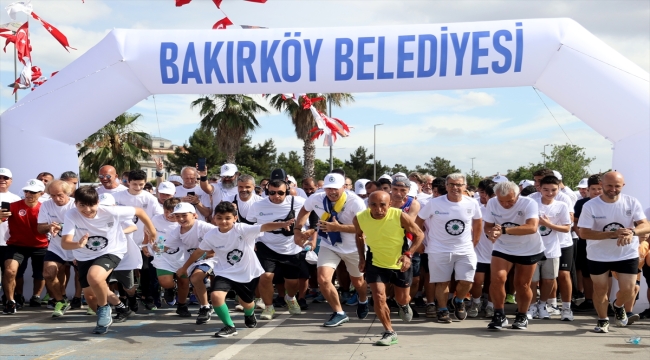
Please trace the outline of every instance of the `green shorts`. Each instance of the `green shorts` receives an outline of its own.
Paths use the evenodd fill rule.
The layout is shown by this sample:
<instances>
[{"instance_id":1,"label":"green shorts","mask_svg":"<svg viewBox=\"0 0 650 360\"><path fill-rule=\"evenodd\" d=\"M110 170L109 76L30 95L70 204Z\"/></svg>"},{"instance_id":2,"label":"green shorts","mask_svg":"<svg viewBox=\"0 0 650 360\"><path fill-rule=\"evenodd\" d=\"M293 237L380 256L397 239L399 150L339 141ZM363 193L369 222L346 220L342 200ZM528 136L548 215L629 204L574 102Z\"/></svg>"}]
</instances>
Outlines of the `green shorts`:
<instances>
[{"instance_id":1,"label":"green shorts","mask_svg":"<svg viewBox=\"0 0 650 360\"><path fill-rule=\"evenodd\" d=\"M173 276L177 274L174 272L169 271L160 269L156 269L156 272L158 277L167 275L171 275ZM188 278L187 274L180 277L185 279Z\"/></svg>"}]
</instances>

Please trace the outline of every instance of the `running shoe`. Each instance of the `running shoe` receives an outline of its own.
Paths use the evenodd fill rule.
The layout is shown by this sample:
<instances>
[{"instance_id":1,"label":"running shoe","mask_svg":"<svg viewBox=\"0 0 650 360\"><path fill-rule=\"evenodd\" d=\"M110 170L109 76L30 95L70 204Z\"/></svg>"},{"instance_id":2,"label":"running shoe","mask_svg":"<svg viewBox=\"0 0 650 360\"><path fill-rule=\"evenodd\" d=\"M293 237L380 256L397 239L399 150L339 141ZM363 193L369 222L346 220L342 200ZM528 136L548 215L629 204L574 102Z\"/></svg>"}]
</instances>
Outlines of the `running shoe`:
<instances>
[{"instance_id":1,"label":"running shoe","mask_svg":"<svg viewBox=\"0 0 650 360\"><path fill-rule=\"evenodd\" d=\"M47 309L54 309L55 306L57 302L52 298L50 298L47 303L47 305L46 303Z\"/></svg>"},{"instance_id":2,"label":"running shoe","mask_svg":"<svg viewBox=\"0 0 650 360\"><path fill-rule=\"evenodd\" d=\"M286 304L287 304L289 313L293 315L301 315L302 313L300 306L295 298L290 299L292 300L286 300L285 298Z\"/></svg>"},{"instance_id":3,"label":"running shoe","mask_svg":"<svg viewBox=\"0 0 650 360\"><path fill-rule=\"evenodd\" d=\"M437 317L437 310L435 304L428 304L426 307L426 317L429 318L433 318Z\"/></svg>"},{"instance_id":4,"label":"running shoe","mask_svg":"<svg viewBox=\"0 0 650 360\"><path fill-rule=\"evenodd\" d=\"M570 308L564 309L563 307L561 314L561 321L572 321L574 320L574 316L572 311Z\"/></svg>"},{"instance_id":5,"label":"running shoe","mask_svg":"<svg viewBox=\"0 0 650 360\"><path fill-rule=\"evenodd\" d=\"M97 325L101 327L107 327L111 325L113 321L112 318L112 312L111 308L109 304L106 304L108 305L98 307L96 312L98 317L97 321Z\"/></svg>"},{"instance_id":6,"label":"running shoe","mask_svg":"<svg viewBox=\"0 0 650 360\"><path fill-rule=\"evenodd\" d=\"M284 297L279 295L273 300L273 306L277 308L282 308L286 306L286 303Z\"/></svg>"},{"instance_id":7,"label":"running shoe","mask_svg":"<svg viewBox=\"0 0 650 360\"><path fill-rule=\"evenodd\" d=\"M299 305L301 310L308 310L309 306L307 303L306 299L302 298L300 299L297 300L297 301Z\"/></svg>"},{"instance_id":8,"label":"running shoe","mask_svg":"<svg viewBox=\"0 0 650 360\"><path fill-rule=\"evenodd\" d=\"M508 321L505 315L500 313L495 313L492 318L491 322L488 325L488 329L493 330L500 330L504 327L508 325Z\"/></svg>"},{"instance_id":9,"label":"running shoe","mask_svg":"<svg viewBox=\"0 0 650 360\"><path fill-rule=\"evenodd\" d=\"M127 305L131 311L133 311L135 314L139 309L139 302L136 296L135 295L131 297L127 297Z\"/></svg>"},{"instance_id":10,"label":"running shoe","mask_svg":"<svg viewBox=\"0 0 650 360\"><path fill-rule=\"evenodd\" d=\"M634 324L636 321L640 320L640 316L637 314L632 313L634 312L629 312L626 314L628 319L627 326Z\"/></svg>"},{"instance_id":11,"label":"running shoe","mask_svg":"<svg viewBox=\"0 0 650 360\"><path fill-rule=\"evenodd\" d=\"M209 322L211 318L211 314L213 310L212 308L208 307L201 307L199 310L196 322L196 324L200 325L201 324L205 324Z\"/></svg>"},{"instance_id":12,"label":"running shoe","mask_svg":"<svg viewBox=\"0 0 650 360\"><path fill-rule=\"evenodd\" d=\"M546 303L541 303L541 302L537 304L538 311L538 315L540 319L549 320L550 318L550 314L547 308L549 308L548 307Z\"/></svg>"},{"instance_id":13,"label":"running shoe","mask_svg":"<svg viewBox=\"0 0 650 360\"><path fill-rule=\"evenodd\" d=\"M358 295L356 292L345 302L345 305L349 306L353 306L357 305L359 300Z\"/></svg>"},{"instance_id":14,"label":"running shoe","mask_svg":"<svg viewBox=\"0 0 650 360\"><path fill-rule=\"evenodd\" d=\"M311 290L305 295L305 299L312 299L318 296L319 292L315 290Z\"/></svg>"},{"instance_id":15,"label":"running shoe","mask_svg":"<svg viewBox=\"0 0 650 360\"><path fill-rule=\"evenodd\" d=\"M248 328L255 328L257 325L257 320L255 314L251 314L253 315L247 316L245 314L244 318L245 322L245 326Z\"/></svg>"},{"instance_id":16,"label":"running shoe","mask_svg":"<svg viewBox=\"0 0 650 360\"><path fill-rule=\"evenodd\" d=\"M35 295L30 298L29 305L31 307L41 307L41 300L40 296Z\"/></svg>"},{"instance_id":17,"label":"running shoe","mask_svg":"<svg viewBox=\"0 0 650 360\"><path fill-rule=\"evenodd\" d=\"M215 337L226 338L237 335L238 333L236 327L230 326L226 326L221 329L221 330L216 333L215 332Z\"/></svg>"},{"instance_id":18,"label":"running shoe","mask_svg":"<svg viewBox=\"0 0 650 360\"><path fill-rule=\"evenodd\" d=\"M153 297L147 297L143 300L142 300L144 305L146 309L151 311L153 310L157 310L157 307L154 301Z\"/></svg>"},{"instance_id":19,"label":"running shoe","mask_svg":"<svg viewBox=\"0 0 650 360\"><path fill-rule=\"evenodd\" d=\"M529 308L526 314L527 318L531 320L534 319L539 319L539 307L537 303L532 303L529 307Z\"/></svg>"},{"instance_id":20,"label":"running shoe","mask_svg":"<svg viewBox=\"0 0 650 360\"><path fill-rule=\"evenodd\" d=\"M235 311L242 312L244 311L244 307L240 304L237 304L234 309Z\"/></svg>"},{"instance_id":21,"label":"running shoe","mask_svg":"<svg viewBox=\"0 0 650 360\"><path fill-rule=\"evenodd\" d=\"M189 305L199 305L198 300L194 294L191 294L189 297Z\"/></svg>"},{"instance_id":22,"label":"running shoe","mask_svg":"<svg viewBox=\"0 0 650 360\"><path fill-rule=\"evenodd\" d=\"M618 307L614 306L614 309L616 321L616 326L619 327L625 327L628 323L628 319L624 307Z\"/></svg>"},{"instance_id":23,"label":"running shoe","mask_svg":"<svg viewBox=\"0 0 650 360\"><path fill-rule=\"evenodd\" d=\"M477 318L481 309L481 305L480 301L479 303L472 302L472 303L468 312L468 316L471 318Z\"/></svg>"},{"instance_id":24,"label":"running shoe","mask_svg":"<svg viewBox=\"0 0 650 360\"><path fill-rule=\"evenodd\" d=\"M315 303L323 303L327 302L323 295L319 292L317 296L314 298L312 302Z\"/></svg>"},{"instance_id":25,"label":"running shoe","mask_svg":"<svg viewBox=\"0 0 650 360\"><path fill-rule=\"evenodd\" d=\"M17 306L16 301L12 300L9 300L5 305L3 310L3 314L7 315L16 314L17 312Z\"/></svg>"},{"instance_id":26,"label":"running shoe","mask_svg":"<svg viewBox=\"0 0 650 360\"><path fill-rule=\"evenodd\" d=\"M168 306L174 306L176 303L175 293L175 289L173 288L169 289L165 289L164 292L164 299Z\"/></svg>"},{"instance_id":27,"label":"running shoe","mask_svg":"<svg viewBox=\"0 0 650 360\"><path fill-rule=\"evenodd\" d=\"M386 303L390 310L391 309L399 309L400 307L394 298L388 298L386 301Z\"/></svg>"},{"instance_id":28,"label":"running shoe","mask_svg":"<svg viewBox=\"0 0 650 360\"><path fill-rule=\"evenodd\" d=\"M421 296L414 298L414 306L421 308L423 308L427 305L422 296Z\"/></svg>"},{"instance_id":29,"label":"running shoe","mask_svg":"<svg viewBox=\"0 0 650 360\"><path fill-rule=\"evenodd\" d=\"M512 325L512 329L516 329L523 330L527 329L528 321L526 314L522 313L516 313L516 317L515 320Z\"/></svg>"},{"instance_id":30,"label":"running shoe","mask_svg":"<svg viewBox=\"0 0 650 360\"><path fill-rule=\"evenodd\" d=\"M650 308L649 308L638 314L639 315L639 319L650 319Z\"/></svg>"},{"instance_id":31,"label":"running shoe","mask_svg":"<svg viewBox=\"0 0 650 360\"><path fill-rule=\"evenodd\" d=\"M351 294L349 291L342 291L340 297L340 303L344 304L345 303L349 300L352 295Z\"/></svg>"},{"instance_id":32,"label":"running shoe","mask_svg":"<svg viewBox=\"0 0 650 360\"><path fill-rule=\"evenodd\" d=\"M272 306L267 306L263 311L260 317L261 320L272 320L275 313L275 308Z\"/></svg>"},{"instance_id":33,"label":"running shoe","mask_svg":"<svg viewBox=\"0 0 650 360\"><path fill-rule=\"evenodd\" d=\"M461 303L456 302L455 305L455 311L454 313L457 319L462 321L463 319L464 321L467 317L466 306L464 302L459 302Z\"/></svg>"},{"instance_id":34,"label":"running shoe","mask_svg":"<svg viewBox=\"0 0 650 360\"><path fill-rule=\"evenodd\" d=\"M71 309L79 309L82 307L81 298L77 297L73 297L73 298L70 302Z\"/></svg>"},{"instance_id":35,"label":"running shoe","mask_svg":"<svg viewBox=\"0 0 650 360\"><path fill-rule=\"evenodd\" d=\"M93 331L94 334L104 335L105 334L108 332L108 326L104 326L96 325L96 326Z\"/></svg>"},{"instance_id":36,"label":"running shoe","mask_svg":"<svg viewBox=\"0 0 650 360\"><path fill-rule=\"evenodd\" d=\"M561 311L559 308L552 305L548 305L547 303L547 310L550 316L557 316L561 315Z\"/></svg>"},{"instance_id":37,"label":"running shoe","mask_svg":"<svg viewBox=\"0 0 650 360\"><path fill-rule=\"evenodd\" d=\"M398 312L401 319L405 322L411 322L414 314L410 306L411 305L406 304L408 305L399 306Z\"/></svg>"},{"instance_id":38,"label":"running shoe","mask_svg":"<svg viewBox=\"0 0 650 360\"><path fill-rule=\"evenodd\" d=\"M608 333L609 331L609 321L608 319L602 320L599 319L597 322L597 326L593 330L597 333Z\"/></svg>"},{"instance_id":39,"label":"running shoe","mask_svg":"<svg viewBox=\"0 0 650 360\"><path fill-rule=\"evenodd\" d=\"M452 299L448 299L447 303L447 307L450 313L455 311L455 304L452 297Z\"/></svg>"},{"instance_id":40,"label":"running shoe","mask_svg":"<svg viewBox=\"0 0 650 360\"><path fill-rule=\"evenodd\" d=\"M52 315L54 318L63 316L68 309L70 309L70 303L62 301L60 301L55 303L54 309Z\"/></svg>"},{"instance_id":41,"label":"running shoe","mask_svg":"<svg viewBox=\"0 0 650 360\"><path fill-rule=\"evenodd\" d=\"M516 304L515 296L512 294L507 294L506 297L505 303L508 304Z\"/></svg>"},{"instance_id":42,"label":"running shoe","mask_svg":"<svg viewBox=\"0 0 650 360\"><path fill-rule=\"evenodd\" d=\"M492 318L494 315L494 310L493 306L488 305L485 309L485 317L488 318Z\"/></svg>"},{"instance_id":43,"label":"running shoe","mask_svg":"<svg viewBox=\"0 0 650 360\"><path fill-rule=\"evenodd\" d=\"M177 303L176 306L177 306L176 313L177 314L181 317L190 317L192 316L191 313L188 308L187 304L185 304Z\"/></svg>"},{"instance_id":44,"label":"running shoe","mask_svg":"<svg viewBox=\"0 0 650 360\"><path fill-rule=\"evenodd\" d=\"M266 306L264 302L261 298L256 298L255 301L255 305L256 309L260 309L263 310L267 307Z\"/></svg>"},{"instance_id":45,"label":"running shoe","mask_svg":"<svg viewBox=\"0 0 650 360\"><path fill-rule=\"evenodd\" d=\"M126 321L129 317L133 315L133 311L128 308L129 307L125 307L123 308L117 308L115 309L116 315L113 319L114 322L119 323Z\"/></svg>"},{"instance_id":46,"label":"running shoe","mask_svg":"<svg viewBox=\"0 0 650 360\"><path fill-rule=\"evenodd\" d=\"M341 325L344 323L349 322L349 317L345 314L338 314L337 312L333 312L330 317L328 321L327 321L322 325L325 327L336 327Z\"/></svg>"},{"instance_id":47,"label":"running shoe","mask_svg":"<svg viewBox=\"0 0 650 360\"><path fill-rule=\"evenodd\" d=\"M595 310L592 299L587 299L584 301L579 305L575 306L572 310L576 312L584 312L591 311Z\"/></svg>"},{"instance_id":48,"label":"running shoe","mask_svg":"<svg viewBox=\"0 0 650 360\"><path fill-rule=\"evenodd\" d=\"M85 314L86 315L95 316L96 314L96 313L89 305Z\"/></svg>"},{"instance_id":49,"label":"running shoe","mask_svg":"<svg viewBox=\"0 0 650 360\"><path fill-rule=\"evenodd\" d=\"M16 294L15 293L14 298L16 304L16 308L19 309L23 308L25 304L26 301L23 295L21 294Z\"/></svg>"},{"instance_id":50,"label":"running shoe","mask_svg":"<svg viewBox=\"0 0 650 360\"><path fill-rule=\"evenodd\" d=\"M381 339L375 342L375 345L380 346L388 346L393 345L398 343L398 340L396 332L392 331L386 331L382 333L382 335Z\"/></svg>"},{"instance_id":51,"label":"running shoe","mask_svg":"<svg viewBox=\"0 0 650 360\"><path fill-rule=\"evenodd\" d=\"M369 305L367 300L366 303L358 303L356 312L359 319L362 320L366 318L368 316L369 312Z\"/></svg>"},{"instance_id":52,"label":"running shoe","mask_svg":"<svg viewBox=\"0 0 650 360\"><path fill-rule=\"evenodd\" d=\"M437 312L437 322L442 323L452 323L452 321L450 317L450 314L448 310L441 310Z\"/></svg>"}]
</instances>

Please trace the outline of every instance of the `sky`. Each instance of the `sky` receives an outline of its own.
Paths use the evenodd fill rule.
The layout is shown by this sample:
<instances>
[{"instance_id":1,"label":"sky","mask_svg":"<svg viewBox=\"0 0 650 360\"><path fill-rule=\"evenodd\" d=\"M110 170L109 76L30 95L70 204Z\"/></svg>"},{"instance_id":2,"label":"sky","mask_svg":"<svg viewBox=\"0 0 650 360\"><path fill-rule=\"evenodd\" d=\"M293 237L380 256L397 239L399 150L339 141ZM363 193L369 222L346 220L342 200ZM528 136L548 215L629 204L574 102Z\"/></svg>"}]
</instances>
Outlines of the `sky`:
<instances>
[{"instance_id":1,"label":"sky","mask_svg":"<svg viewBox=\"0 0 650 360\"><path fill-rule=\"evenodd\" d=\"M490 175L530 163L543 161L544 146L571 143L585 148L587 156L596 158L589 169L594 172L610 169L612 157L611 143L542 93L530 87L441 91L378 93L355 93L353 103L332 110L332 115L343 120L353 128L349 137L338 140L334 147L334 156L343 159L361 145L373 152L375 124L384 124L376 127L377 159L390 166L397 163L413 168L436 156L444 157L467 173L472 167L483 175ZM418 24L562 17L572 18L613 48L645 70L650 72L650 0L586 1L488 1L430 1L381 1L373 0L359 1L269 0L265 5L237 0L224 0L222 8L235 24L280 28L292 28ZM41 68L46 75L63 68L97 43L113 28L142 29L210 29L223 15L210 0L195 0L180 8L174 7L174 0L63 0L32 0L34 12L66 34L73 49L69 53L36 22L30 22L33 63ZM200 116L188 105L200 95L158 95L142 101L127 111L143 114L139 129L172 140L174 144L183 145L199 124ZM255 144L270 138L274 140L279 153L293 150L302 153L302 142L296 138L290 120L286 115L273 112L258 117L261 127L251 134ZM6 53L0 52L0 112L10 107L14 101L9 84L13 82L13 46L9 45ZM330 150L317 140L317 158L327 161ZM0 13L0 24L11 21L3 9ZM14 1L0 0L2 9ZM23 23L28 17L22 13L17 20ZM265 106L260 96L255 97Z\"/></svg>"}]
</instances>

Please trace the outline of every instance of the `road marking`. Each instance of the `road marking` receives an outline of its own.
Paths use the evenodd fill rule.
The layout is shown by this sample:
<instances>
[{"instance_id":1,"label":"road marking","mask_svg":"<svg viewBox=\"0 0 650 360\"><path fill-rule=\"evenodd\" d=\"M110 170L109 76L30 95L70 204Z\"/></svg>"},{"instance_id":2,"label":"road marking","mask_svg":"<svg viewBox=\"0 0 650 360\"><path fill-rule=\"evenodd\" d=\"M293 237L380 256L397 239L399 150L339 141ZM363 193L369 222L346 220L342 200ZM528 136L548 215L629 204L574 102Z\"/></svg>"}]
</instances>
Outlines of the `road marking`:
<instances>
[{"instance_id":1,"label":"road marking","mask_svg":"<svg viewBox=\"0 0 650 360\"><path fill-rule=\"evenodd\" d=\"M259 339L273 330L290 317L289 312L284 312L276 318L272 320L266 325L252 332L237 342L231 345L211 358L210 360L229 360L243 350L254 343Z\"/></svg>"},{"instance_id":2,"label":"road marking","mask_svg":"<svg viewBox=\"0 0 650 360\"><path fill-rule=\"evenodd\" d=\"M36 358L35 360L43 360L48 359L46 360L56 359L60 357L71 353L76 351L81 348L84 347L102 342L109 339L105 337L100 338L91 338L87 340L82 344L78 344L61 349L55 351L41 356Z\"/></svg>"}]
</instances>

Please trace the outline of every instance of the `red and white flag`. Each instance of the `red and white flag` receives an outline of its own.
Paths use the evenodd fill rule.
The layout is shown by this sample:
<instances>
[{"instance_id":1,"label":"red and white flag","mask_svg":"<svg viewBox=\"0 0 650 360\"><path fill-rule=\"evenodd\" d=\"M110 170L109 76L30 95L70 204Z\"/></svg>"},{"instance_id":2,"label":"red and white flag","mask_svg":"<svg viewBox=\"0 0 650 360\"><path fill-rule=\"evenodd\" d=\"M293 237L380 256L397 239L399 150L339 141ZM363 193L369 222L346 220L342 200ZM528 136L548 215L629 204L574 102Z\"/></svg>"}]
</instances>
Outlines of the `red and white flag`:
<instances>
[{"instance_id":1,"label":"red and white flag","mask_svg":"<svg viewBox=\"0 0 650 360\"><path fill-rule=\"evenodd\" d=\"M0 33L0 37L2 37L6 38L5 45L3 49L3 50L6 54L6 47L11 43L15 44L16 40L16 36L12 34L4 34Z\"/></svg>"},{"instance_id":2,"label":"red and white flag","mask_svg":"<svg viewBox=\"0 0 650 360\"><path fill-rule=\"evenodd\" d=\"M228 27L226 26L234 25L228 17L224 17L224 18L220 20L213 25L212 29L225 29Z\"/></svg>"},{"instance_id":3,"label":"red and white flag","mask_svg":"<svg viewBox=\"0 0 650 360\"><path fill-rule=\"evenodd\" d=\"M180 7L184 5L188 4L192 1L190 0L176 0L176 7Z\"/></svg>"},{"instance_id":4,"label":"red and white flag","mask_svg":"<svg viewBox=\"0 0 650 360\"><path fill-rule=\"evenodd\" d=\"M69 45L67 37L58 29L39 17L36 13L32 12L31 15L33 18L41 22L41 23L48 32L69 52L68 48L75 50L77 50Z\"/></svg>"},{"instance_id":5,"label":"red and white flag","mask_svg":"<svg viewBox=\"0 0 650 360\"><path fill-rule=\"evenodd\" d=\"M31 46L29 38L29 22L25 22L16 32L15 45L19 61L26 65L25 57L31 62Z\"/></svg>"},{"instance_id":6,"label":"red and white flag","mask_svg":"<svg viewBox=\"0 0 650 360\"><path fill-rule=\"evenodd\" d=\"M16 15L21 12L29 15L32 11L32 7L31 0L27 0L29 1L25 1L15 2L9 5L5 8L7 12L12 20L17 20Z\"/></svg>"},{"instance_id":7,"label":"red and white flag","mask_svg":"<svg viewBox=\"0 0 650 360\"><path fill-rule=\"evenodd\" d=\"M222 1L223 0L213 0L214 4L215 2L216 7L220 9L220 8Z\"/></svg>"}]
</instances>

